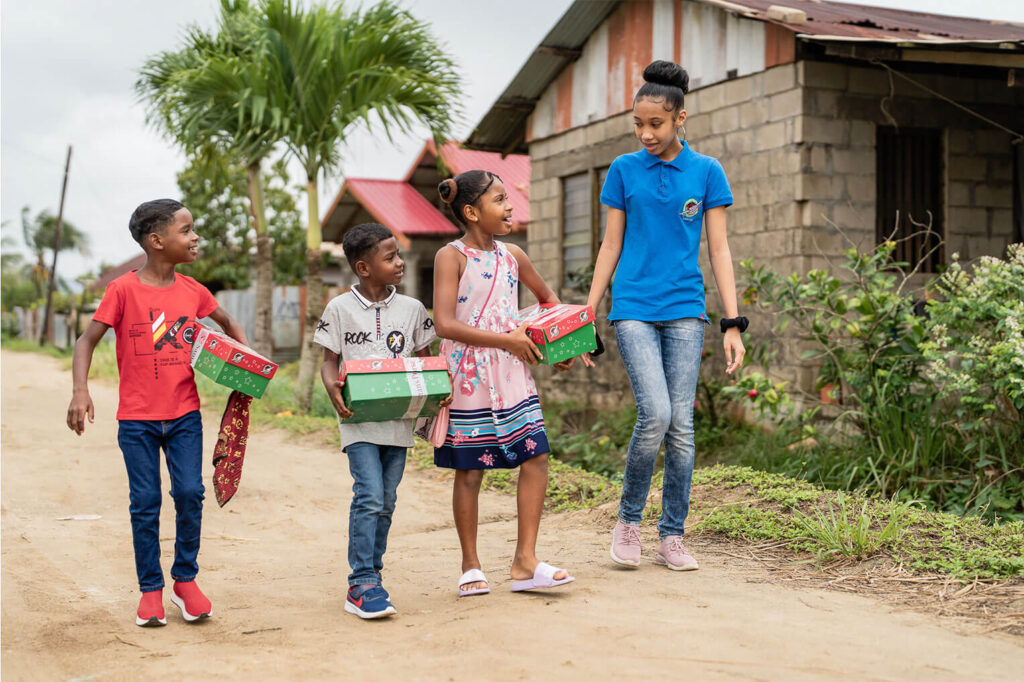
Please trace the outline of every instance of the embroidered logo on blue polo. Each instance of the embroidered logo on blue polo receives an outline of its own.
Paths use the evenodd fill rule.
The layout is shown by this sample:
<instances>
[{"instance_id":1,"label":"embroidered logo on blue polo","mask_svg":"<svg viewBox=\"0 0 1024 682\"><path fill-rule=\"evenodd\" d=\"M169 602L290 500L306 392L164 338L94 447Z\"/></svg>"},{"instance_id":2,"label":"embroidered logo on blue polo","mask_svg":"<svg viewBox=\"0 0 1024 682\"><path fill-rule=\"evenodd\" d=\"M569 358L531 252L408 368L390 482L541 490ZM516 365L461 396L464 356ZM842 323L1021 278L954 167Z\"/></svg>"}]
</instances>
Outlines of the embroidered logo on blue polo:
<instances>
[{"instance_id":1,"label":"embroidered logo on blue polo","mask_svg":"<svg viewBox=\"0 0 1024 682\"><path fill-rule=\"evenodd\" d=\"M690 198L684 203L682 212L679 214L687 219L693 219L698 213L702 203L694 198Z\"/></svg>"}]
</instances>

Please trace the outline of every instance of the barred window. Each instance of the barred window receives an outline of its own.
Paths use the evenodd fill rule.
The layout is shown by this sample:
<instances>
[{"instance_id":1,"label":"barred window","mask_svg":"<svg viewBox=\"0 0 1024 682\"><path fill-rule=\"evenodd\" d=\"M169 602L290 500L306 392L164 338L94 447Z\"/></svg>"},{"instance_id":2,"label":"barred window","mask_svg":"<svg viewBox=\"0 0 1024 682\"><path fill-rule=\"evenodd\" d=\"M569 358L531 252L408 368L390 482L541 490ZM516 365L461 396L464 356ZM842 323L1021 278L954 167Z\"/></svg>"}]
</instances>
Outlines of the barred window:
<instances>
[{"instance_id":1,"label":"barred window","mask_svg":"<svg viewBox=\"0 0 1024 682\"><path fill-rule=\"evenodd\" d=\"M907 262L913 268L919 264L922 272L935 273L944 262L944 254L941 245L944 233L943 154L941 130L929 129L878 126L876 134L876 238L879 244L890 239L898 242L892 258L897 261Z\"/></svg>"}]
</instances>

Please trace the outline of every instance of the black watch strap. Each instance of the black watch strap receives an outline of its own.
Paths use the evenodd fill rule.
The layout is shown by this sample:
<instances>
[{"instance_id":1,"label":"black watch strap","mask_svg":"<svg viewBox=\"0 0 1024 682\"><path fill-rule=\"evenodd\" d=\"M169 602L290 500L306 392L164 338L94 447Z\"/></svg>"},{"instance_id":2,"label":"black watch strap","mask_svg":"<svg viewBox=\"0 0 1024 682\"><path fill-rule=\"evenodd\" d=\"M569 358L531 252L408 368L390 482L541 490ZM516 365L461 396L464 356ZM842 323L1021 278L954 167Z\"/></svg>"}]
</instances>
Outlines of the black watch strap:
<instances>
[{"instance_id":1,"label":"black watch strap","mask_svg":"<svg viewBox=\"0 0 1024 682\"><path fill-rule=\"evenodd\" d=\"M720 324L721 332L724 333L730 328L738 328L739 332L744 333L748 327L749 323L748 318L741 316L733 318L724 318L720 319Z\"/></svg>"}]
</instances>

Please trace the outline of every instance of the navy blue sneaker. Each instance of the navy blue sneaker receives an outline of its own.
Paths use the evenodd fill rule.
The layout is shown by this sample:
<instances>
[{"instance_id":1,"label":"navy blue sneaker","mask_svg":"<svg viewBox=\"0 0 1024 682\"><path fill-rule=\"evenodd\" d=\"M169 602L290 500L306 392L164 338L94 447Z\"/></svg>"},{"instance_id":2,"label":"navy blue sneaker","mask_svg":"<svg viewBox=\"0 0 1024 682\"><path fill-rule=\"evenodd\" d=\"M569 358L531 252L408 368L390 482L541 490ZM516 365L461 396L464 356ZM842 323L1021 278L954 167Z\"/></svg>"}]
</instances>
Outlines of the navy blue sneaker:
<instances>
[{"instance_id":1,"label":"navy blue sneaker","mask_svg":"<svg viewBox=\"0 0 1024 682\"><path fill-rule=\"evenodd\" d=\"M396 613L396 609L390 602L387 594L381 586L375 585L351 586L348 591L345 606L345 610L364 619L373 619L386 617Z\"/></svg>"}]
</instances>

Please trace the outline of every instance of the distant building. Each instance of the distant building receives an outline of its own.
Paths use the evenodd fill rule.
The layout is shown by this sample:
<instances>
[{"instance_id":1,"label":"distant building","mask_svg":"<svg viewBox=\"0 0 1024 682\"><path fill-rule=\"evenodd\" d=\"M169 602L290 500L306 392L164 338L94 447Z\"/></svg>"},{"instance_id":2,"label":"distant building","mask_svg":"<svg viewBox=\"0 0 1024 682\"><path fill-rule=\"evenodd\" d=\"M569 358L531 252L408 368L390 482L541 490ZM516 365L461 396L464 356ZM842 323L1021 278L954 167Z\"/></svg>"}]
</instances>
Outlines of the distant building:
<instances>
[{"instance_id":1,"label":"distant building","mask_svg":"<svg viewBox=\"0 0 1024 682\"><path fill-rule=\"evenodd\" d=\"M530 203L529 194L530 164L528 156L515 154L503 158L500 154L463 149L457 142L450 141L443 145L439 154L433 141L427 141L403 179L399 180L356 178L347 178L322 220L323 237L339 262L324 272L325 282L332 286L348 287L354 281L340 248L344 234L357 224L375 222L385 225L396 235L405 263L405 275L402 286L403 293L422 300L428 308L432 308L434 255L443 245L459 237L462 231L443 209L436 187L443 179L468 170L479 169L494 172L504 180L513 209L513 233L504 239L525 248L527 228L530 222ZM443 174L439 167L439 157L446 170Z\"/></svg>"},{"instance_id":2,"label":"distant building","mask_svg":"<svg viewBox=\"0 0 1024 682\"><path fill-rule=\"evenodd\" d=\"M568 298L584 296L572 290L572 272L585 272L595 259L606 217L598 198L607 167L618 155L640 149L633 133L631 106L644 67L655 58L675 61L688 69L692 92L686 97L686 138L694 150L721 159L736 200L726 214L734 262L750 258L784 273L809 271L846 246L833 224L862 246L918 231L906 218L930 224L932 233L903 242L898 255L931 273L941 269L954 251L966 258L1003 254L1008 243L1024 240L1024 142L1024 26L828 2L792 0L576 0L547 35L466 141L466 147L495 152L529 154L531 166L529 253L542 275ZM628 382L619 362L602 362L595 373L573 372L552 382L543 368L537 374L548 396L583 398L598 405L614 405L630 398ZM818 369L800 361L797 342L780 343L779 371L808 389ZM721 306L705 256L709 310ZM720 349L717 330L710 330L708 348ZM772 321L755 319L755 330L764 334ZM615 341L610 330L602 328L605 341Z\"/></svg>"}]
</instances>

